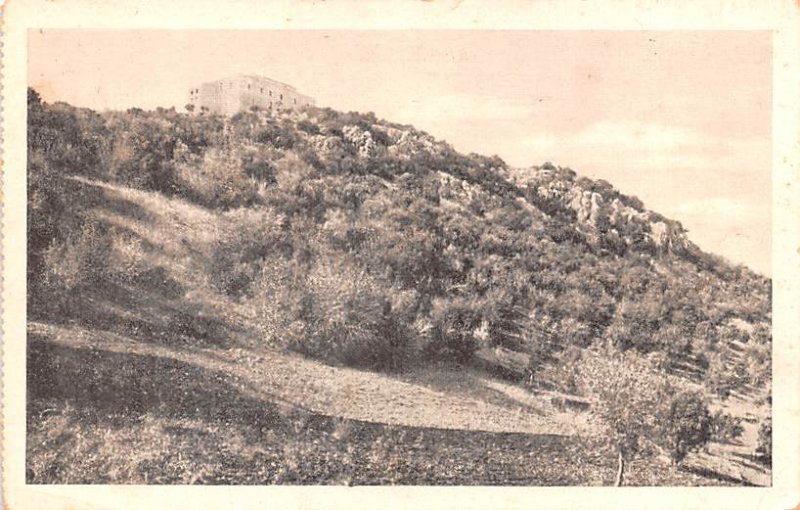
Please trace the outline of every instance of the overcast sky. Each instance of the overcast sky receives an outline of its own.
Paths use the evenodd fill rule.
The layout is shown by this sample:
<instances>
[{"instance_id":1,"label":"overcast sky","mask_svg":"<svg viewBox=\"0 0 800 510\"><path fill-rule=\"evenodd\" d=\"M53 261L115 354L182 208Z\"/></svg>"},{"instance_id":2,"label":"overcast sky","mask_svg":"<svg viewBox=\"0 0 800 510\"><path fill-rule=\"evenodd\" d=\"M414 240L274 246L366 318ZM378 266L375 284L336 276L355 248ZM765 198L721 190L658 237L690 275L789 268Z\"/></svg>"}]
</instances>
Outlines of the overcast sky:
<instances>
[{"instance_id":1,"label":"overcast sky","mask_svg":"<svg viewBox=\"0 0 800 510\"><path fill-rule=\"evenodd\" d=\"M388 120L416 125L463 151L497 155L516 167L550 162L573 168L580 175L606 179L623 192L640 197L648 207L685 224L692 240L705 249L769 275L771 251L771 38L768 32L570 32L484 31L57 31L31 31L29 45L29 80L47 101L59 100L100 110L184 106L190 86L239 73L260 74L294 85L301 92L315 97L318 105L343 110L371 111Z\"/></svg>"}]
</instances>

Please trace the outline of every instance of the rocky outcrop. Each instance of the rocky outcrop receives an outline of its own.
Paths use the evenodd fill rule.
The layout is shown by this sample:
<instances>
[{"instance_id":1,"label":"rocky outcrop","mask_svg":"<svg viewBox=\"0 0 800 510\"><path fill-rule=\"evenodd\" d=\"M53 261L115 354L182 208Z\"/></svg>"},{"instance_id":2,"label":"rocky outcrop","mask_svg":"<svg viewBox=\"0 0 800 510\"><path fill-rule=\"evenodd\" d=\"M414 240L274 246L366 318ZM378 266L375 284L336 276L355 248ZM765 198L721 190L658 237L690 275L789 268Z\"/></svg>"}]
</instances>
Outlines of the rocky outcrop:
<instances>
[{"instance_id":1,"label":"rocky outcrop","mask_svg":"<svg viewBox=\"0 0 800 510\"><path fill-rule=\"evenodd\" d=\"M575 228L585 235L591 244L623 244L645 251L678 253L690 249L691 245L685 230L679 222L666 219L644 208L637 198L624 196L605 182L581 178L576 180L571 170L546 165L527 169L518 169L511 172L515 183L526 190L530 199L547 205L545 212L552 214L560 212L574 216Z\"/></svg>"}]
</instances>

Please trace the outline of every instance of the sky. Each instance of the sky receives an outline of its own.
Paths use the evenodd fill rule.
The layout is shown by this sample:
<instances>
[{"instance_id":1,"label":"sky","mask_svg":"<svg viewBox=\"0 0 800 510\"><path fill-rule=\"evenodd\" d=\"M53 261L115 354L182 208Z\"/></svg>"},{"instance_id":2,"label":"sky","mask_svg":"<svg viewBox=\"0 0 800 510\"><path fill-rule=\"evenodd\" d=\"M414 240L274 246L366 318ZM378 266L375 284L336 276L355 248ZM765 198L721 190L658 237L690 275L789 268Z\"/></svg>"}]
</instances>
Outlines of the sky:
<instances>
[{"instance_id":1,"label":"sky","mask_svg":"<svg viewBox=\"0 0 800 510\"><path fill-rule=\"evenodd\" d=\"M772 59L771 36L768 32L520 31L328 31L274 30L270 31L40 30L29 32L29 82L48 102L61 101L98 110L185 106L191 86L237 74L260 74L288 83L316 99L318 105L346 111L370 111L390 121L411 124L449 142L459 151L498 155L511 165L524 167L549 162L574 169L579 175L607 180L623 193L638 196L647 207L683 223L693 241L703 248L769 276L771 272L771 121Z\"/></svg>"}]
</instances>

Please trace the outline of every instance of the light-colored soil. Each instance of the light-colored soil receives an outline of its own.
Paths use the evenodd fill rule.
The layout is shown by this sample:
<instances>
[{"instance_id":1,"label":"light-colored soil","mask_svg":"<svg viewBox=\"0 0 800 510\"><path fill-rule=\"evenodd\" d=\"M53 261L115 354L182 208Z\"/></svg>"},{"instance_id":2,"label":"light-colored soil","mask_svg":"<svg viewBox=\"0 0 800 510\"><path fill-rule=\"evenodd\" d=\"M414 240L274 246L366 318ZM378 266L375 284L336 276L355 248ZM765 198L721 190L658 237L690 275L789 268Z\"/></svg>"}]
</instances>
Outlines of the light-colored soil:
<instances>
[{"instance_id":1,"label":"light-colored soil","mask_svg":"<svg viewBox=\"0 0 800 510\"><path fill-rule=\"evenodd\" d=\"M171 358L226 375L246 393L273 401L296 406L322 414L365 421L419 427L561 435L574 435L586 422L567 413L556 413L542 397L537 397L516 386L495 380L473 369L461 368L424 368L396 376L327 365L295 355L269 350L258 352L236 348L224 350L218 349L173 348L133 341L117 334L33 322L28 325L29 333L44 337L55 343L77 348Z\"/></svg>"}]
</instances>

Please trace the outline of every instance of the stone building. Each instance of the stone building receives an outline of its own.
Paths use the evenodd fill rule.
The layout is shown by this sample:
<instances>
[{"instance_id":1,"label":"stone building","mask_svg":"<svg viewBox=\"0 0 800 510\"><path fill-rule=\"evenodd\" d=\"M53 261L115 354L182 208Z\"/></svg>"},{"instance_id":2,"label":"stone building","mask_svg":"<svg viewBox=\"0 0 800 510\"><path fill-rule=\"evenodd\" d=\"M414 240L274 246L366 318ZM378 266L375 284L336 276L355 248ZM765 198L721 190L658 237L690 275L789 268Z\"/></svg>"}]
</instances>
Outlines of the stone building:
<instances>
[{"instance_id":1,"label":"stone building","mask_svg":"<svg viewBox=\"0 0 800 510\"><path fill-rule=\"evenodd\" d=\"M193 105L195 113L207 112L225 115L232 115L241 111L247 111L255 106L265 110L272 110L298 108L307 105L314 105L314 99L299 93L294 87L265 77L253 75L240 75L224 79L205 83L191 89L189 93L189 104Z\"/></svg>"}]
</instances>

